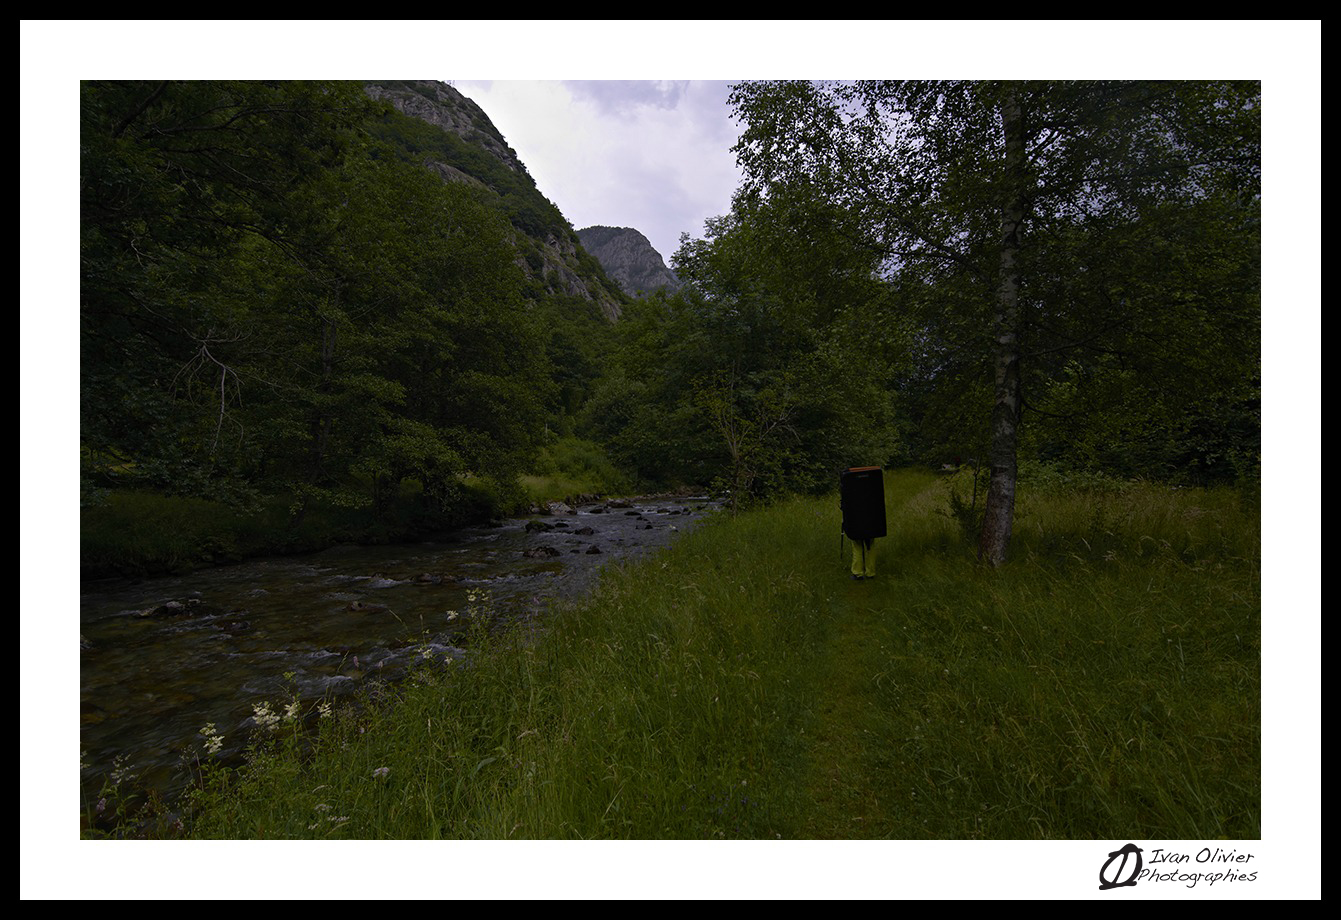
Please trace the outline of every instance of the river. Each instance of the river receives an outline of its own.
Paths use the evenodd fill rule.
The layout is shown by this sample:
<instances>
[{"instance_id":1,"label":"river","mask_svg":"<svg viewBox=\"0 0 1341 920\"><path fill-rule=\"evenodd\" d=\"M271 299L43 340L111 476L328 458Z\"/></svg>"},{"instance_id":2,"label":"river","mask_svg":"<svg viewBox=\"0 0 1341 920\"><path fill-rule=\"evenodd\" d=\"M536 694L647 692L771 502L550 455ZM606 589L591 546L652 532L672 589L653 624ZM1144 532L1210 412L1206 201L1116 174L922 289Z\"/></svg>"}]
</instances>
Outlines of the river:
<instances>
[{"instance_id":1,"label":"river","mask_svg":"<svg viewBox=\"0 0 1341 920\"><path fill-rule=\"evenodd\" d=\"M578 506L572 512L464 529L445 542L383 546L337 546L315 554L255 560L174 577L91 581L81 585L81 806L96 799L105 781L115 774L125 788L174 794L186 784L182 761L204 747L201 729L210 722L225 739L221 757L237 756L255 725L254 705L266 700L278 709L296 693L308 709L319 701L348 697L370 678L396 680L426 647L436 656L461 657L471 615L500 620L537 617L555 603L587 592L601 567L660 549L715 508L704 498L652 498Z\"/></svg>"}]
</instances>

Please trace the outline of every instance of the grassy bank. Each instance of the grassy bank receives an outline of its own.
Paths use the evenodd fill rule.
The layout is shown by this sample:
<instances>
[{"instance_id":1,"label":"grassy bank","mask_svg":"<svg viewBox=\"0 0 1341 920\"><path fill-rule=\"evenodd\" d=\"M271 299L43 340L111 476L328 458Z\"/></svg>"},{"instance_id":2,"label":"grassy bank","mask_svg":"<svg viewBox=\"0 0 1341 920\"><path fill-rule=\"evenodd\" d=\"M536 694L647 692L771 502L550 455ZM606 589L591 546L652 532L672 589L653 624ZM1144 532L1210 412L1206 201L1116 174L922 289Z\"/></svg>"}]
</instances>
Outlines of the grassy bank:
<instances>
[{"instance_id":1,"label":"grassy bank","mask_svg":"<svg viewBox=\"0 0 1341 920\"><path fill-rule=\"evenodd\" d=\"M802 500L705 526L652 560L609 572L594 597L523 630L478 639L466 666L427 662L417 678L395 688L371 688L374 704L320 717L276 723L242 771L207 769L186 826L199 837L1034 838L1254 838L1260 836L1259 548L1256 508L1242 509L1236 494L1136 486L1097 492L1058 485L1022 494L1012 563L996 573L978 568L946 503L947 481L919 472L886 475L890 536L877 544L879 577L853 583L838 558L836 501Z\"/></svg>"},{"instance_id":2,"label":"grassy bank","mask_svg":"<svg viewBox=\"0 0 1341 920\"><path fill-rule=\"evenodd\" d=\"M380 509L313 502L301 516L293 514L291 497L279 496L262 500L256 508L244 509L209 500L126 490L111 491L100 505L81 509L81 573L85 576L179 574L203 566L232 562L254 556L315 551L337 543L377 544L415 540L490 518L500 510L496 498L483 489L467 488L455 506L443 511L412 486Z\"/></svg>"},{"instance_id":3,"label":"grassy bank","mask_svg":"<svg viewBox=\"0 0 1341 920\"><path fill-rule=\"evenodd\" d=\"M627 492L632 484L610 462L597 445L574 438L557 438L540 453L534 473L509 486L471 476L449 507L424 494L417 482L405 481L396 495L385 499L381 507L310 500L303 514L295 514L295 496L273 496L258 501L256 507L242 509L220 502L120 488L108 492L99 503L81 509L81 571L84 576L178 574L201 566L238 561L247 557L314 551L339 543L385 544L423 539L466 525L524 511L528 506L579 494Z\"/></svg>"}]
</instances>

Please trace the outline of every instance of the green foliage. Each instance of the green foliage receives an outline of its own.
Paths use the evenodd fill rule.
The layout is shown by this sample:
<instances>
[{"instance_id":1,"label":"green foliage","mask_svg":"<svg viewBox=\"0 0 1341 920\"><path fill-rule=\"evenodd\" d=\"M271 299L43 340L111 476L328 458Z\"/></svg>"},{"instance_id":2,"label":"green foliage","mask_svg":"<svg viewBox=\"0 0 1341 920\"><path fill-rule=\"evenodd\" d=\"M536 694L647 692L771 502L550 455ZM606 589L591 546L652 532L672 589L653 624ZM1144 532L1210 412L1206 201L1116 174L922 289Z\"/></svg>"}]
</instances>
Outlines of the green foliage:
<instances>
[{"instance_id":1,"label":"green foliage","mask_svg":"<svg viewBox=\"0 0 1341 920\"><path fill-rule=\"evenodd\" d=\"M523 476L522 481L533 500L539 502L558 500L581 494L618 495L632 491L632 483L627 475L617 468L597 443L569 436L557 438L543 448L537 458L531 475Z\"/></svg>"},{"instance_id":2,"label":"green foliage","mask_svg":"<svg viewBox=\"0 0 1341 920\"><path fill-rule=\"evenodd\" d=\"M568 240L574 237L573 230L559 210L538 191L529 175L512 170L498 157L480 146L422 120L403 115L388 106L369 127L371 133L388 144L404 162L418 166L428 159L447 164L480 181L496 194L503 212L514 227L532 237L540 239L551 237Z\"/></svg>"},{"instance_id":3,"label":"green foliage","mask_svg":"<svg viewBox=\"0 0 1341 920\"><path fill-rule=\"evenodd\" d=\"M480 190L444 182L371 136L381 112L354 84L207 82L192 83L85 83L82 87L81 438L89 490L125 484L254 507L261 492L295 494L300 518L310 501L388 508L403 482L413 479L444 511L460 501L465 474L515 477L536 445L550 391L538 317L525 309L512 229Z\"/></svg>"},{"instance_id":4,"label":"green foliage","mask_svg":"<svg viewBox=\"0 0 1341 920\"><path fill-rule=\"evenodd\" d=\"M615 332L593 301L573 296L547 293L537 297L532 308L537 326L544 330L544 354L549 366L547 377L554 385L544 394L551 425L558 428L570 425L590 397L606 369L606 359L614 346Z\"/></svg>"},{"instance_id":5,"label":"green foliage","mask_svg":"<svg viewBox=\"0 0 1341 920\"><path fill-rule=\"evenodd\" d=\"M1037 455L1078 467L1192 483L1232 482L1251 474L1260 456L1260 288L1258 203L1231 194L1151 208L1140 223L1092 229L1085 239L1086 252L1074 253L1057 246L1057 255L1065 259L1065 291L1091 318L1112 328L1091 346L1039 356L1039 375L1029 405L1038 409L1031 441ZM1051 334L1075 337L1078 333L1056 327ZM1060 297L1063 281L1049 279Z\"/></svg>"},{"instance_id":6,"label":"green foliage","mask_svg":"<svg viewBox=\"0 0 1341 920\"><path fill-rule=\"evenodd\" d=\"M987 471L977 465L961 467L947 479L947 507L942 512L956 522L968 545L976 546L980 536L983 523L985 498L987 489Z\"/></svg>"},{"instance_id":7,"label":"green foliage","mask_svg":"<svg viewBox=\"0 0 1341 920\"><path fill-rule=\"evenodd\" d=\"M1209 482L1250 477L1261 451L1257 420L1260 306L1258 203L1260 184L1260 85L1242 83L875 81L855 83L758 82L736 85L731 102L746 128L736 149L746 174L735 213L762 206L786 217L776 234L751 237L751 250L788 253L763 280L770 292L803 290L792 275L825 278L808 267L812 258L831 268L834 280L862 278L841 253L865 253L875 273L891 282L885 302L896 305L912 333L901 337L908 360L897 381L911 454L930 463L972 457L987 461L989 409L999 398L992 350L1009 341L1018 367L1023 455L1116 473ZM1000 314L1003 213L1018 206L1022 235L1013 270L1019 275L1018 308ZM1025 139L1021 175L1007 175L1001 108L1008 97L1019 102ZM823 304L821 287L797 303Z\"/></svg>"},{"instance_id":8,"label":"green foliage","mask_svg":"<svg viewBox=\"0 0 1341 920\"><path fill-rule=\"evenodd\" d=\"M644 479L658 484L716 481L731 493L733 505L789 492L829 489L838 470L859 462L886 463L900 448L891 382L902 353L903 327L882 283L872 277L870 259L846 244L837 214L816 199L797 198L777 203L739 198L731 216L710 222L708 238L684 241L674 261L689 286L672 295L659 292L629 305L617 329L620 342L611 373L595 392L586 412L588 430L606 443L613 456ZM816 235L798 249L794 229L799 224Z\"/></svg>"},{"instance_id":9,"label":"green foliage","mask_svg":"<svg viewBox=\"0 0 1341 920\"><path fill-rule=\"evenodd\" d=\"M314 551L342 541L376 544L429 538L465 525L488 520L514 508L520 502L507 503L501 489L489 490L487 482L467 482L456 487L449 496L433 492L415 480L406 480L394 494L384 491L375 505L369 484L357 483L346 489L325 489L310 486L256 499L246 506L185 496L119 489L107 490L98 503L80 510L80 566L83 576L179 574L201 566L239 561L247 557Z\"/></svg>"}]
</instances>

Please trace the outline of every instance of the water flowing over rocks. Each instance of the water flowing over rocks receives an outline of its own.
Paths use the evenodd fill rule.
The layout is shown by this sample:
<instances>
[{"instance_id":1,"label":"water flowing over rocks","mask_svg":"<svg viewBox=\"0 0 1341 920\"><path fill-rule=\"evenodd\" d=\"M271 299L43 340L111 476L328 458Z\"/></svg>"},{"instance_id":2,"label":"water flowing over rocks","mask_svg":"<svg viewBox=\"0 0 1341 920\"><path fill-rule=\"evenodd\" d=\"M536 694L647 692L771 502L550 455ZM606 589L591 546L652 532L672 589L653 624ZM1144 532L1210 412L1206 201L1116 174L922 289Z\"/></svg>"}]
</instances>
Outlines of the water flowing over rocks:
<instances>
[{"instance_id":1,"label":"water flowing over rocks","mask_svg":"<svg viewBox=\"0 0 1341 920\"><path fill-rule=\"evenodd\" d=\"M235 756L246 744L257 702L288 703L295 692L306 708L354 694L368 677L394 681L426 653L443 662L463 657L471 622L481 617L494 624L539 616L556 601L577 598L589 590L603 565L663 549L676 535L677 527L655 517L666 498L568 504L553 501L544 510L550 521L520 519L462 530L445 542L388 546L340 546L310 555L258 560L171 577L138 581L114 579L84 583L81 601L81 749L85 754L81 778L85 796L97 794L120 754L133 784L170 793L182 789L181 755L202 749L201 727L212 722L225 740L222 756ZM697 497L676 511L701 521L717 506Z\"/></svg>"}]
</instances>

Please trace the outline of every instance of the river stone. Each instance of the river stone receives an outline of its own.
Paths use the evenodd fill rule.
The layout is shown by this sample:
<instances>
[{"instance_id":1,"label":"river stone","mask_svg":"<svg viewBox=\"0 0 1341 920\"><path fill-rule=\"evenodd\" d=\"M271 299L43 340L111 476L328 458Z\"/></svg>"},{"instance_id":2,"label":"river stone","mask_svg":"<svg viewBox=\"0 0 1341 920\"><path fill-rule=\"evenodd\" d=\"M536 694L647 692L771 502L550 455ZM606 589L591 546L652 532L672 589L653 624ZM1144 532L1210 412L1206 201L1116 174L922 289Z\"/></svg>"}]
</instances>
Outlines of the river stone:
<instances>
[{"instance_id":1,"label":"river stone","mask_svg":"<svg viewBox=\"0 0 1341 920\"><path fill-rule=\"evenodd\" d=\"M592 555L593 554L600 554L603 552L601 550L597 545L593 544L586 550L586 554Z\"/></svg>"},{"instance_id":2,"label":"river stone","mask_svg":"<svg viewBox=\"0 0 1341 920\"><path fill-rule=\"evenodd\" d=\"M523 556L529 558L547 558L560 555L560 551L554 547L548 546L540 546L531 549L525 550Z\"/></svg>"},{"instance_id":3,"label":"river stone","mask_svg":"<svg viewBox=\"0 0 1341 920\"><path fill-rule=\"evenodd\" d=\"M546 532L552 530L554 526L539 520L531 520L525 526L526 532Z\"/></svg>"},{"instance_id":4,"label":"river stone","mask_svg":"<svg viewBox=\"0 0 1341 920\"><path fill-rule=\"evenodd\" d=\"M186 611L185 605L179 601L173 600L160 605L142 610L136 615L143 618L152 617L177 616L184 615Z\"/></svg>"},{"instance_id":5,"label":"river stone","mask_svg":"<svg viewBox=\"0 0 1341 920\"><path fill-rule=\"evenodd\" d=\"M372 604L357 600L350 603L347 607L348 610L354 612L389 612L390 608L388 606L380 604Z\"/></svg>"},{"instance_id":6,"label":"river stone","mask_svg":"<svg viewBox=\"0 0 1341 920\"><path fill-rule=\"evenodd\" d=\"M217 608L204 604L199 598L192 597L185 600L171 600L155 607L145 609L137 612L136 616L143 618L154 618L215 615L220 612Z\"/></svg>"},{"instance_id":7,"label":"river stone","mask_svg":"<svg viewBox=\"0 0 1341 920\"><path fill-rule=\"evenodd\" d=\"M584 526L571 532L577 535L592 535L596 532L594 528L590 526Z\"/></svg>"},{"instance_id":8,"label":"river stone","mask_svg":"<svg viewBox=\"0 0 1341 920\"><path fill-rule=\"evenodd\" d=\"M563 502L557 501L547 503L548 509L551 514L574 514L573 508Z\"/></svg>"}]
</instances>

